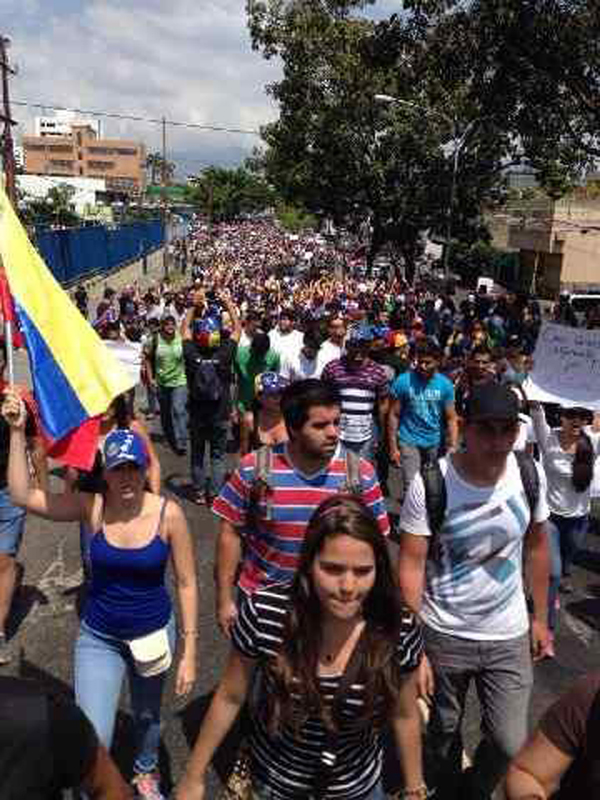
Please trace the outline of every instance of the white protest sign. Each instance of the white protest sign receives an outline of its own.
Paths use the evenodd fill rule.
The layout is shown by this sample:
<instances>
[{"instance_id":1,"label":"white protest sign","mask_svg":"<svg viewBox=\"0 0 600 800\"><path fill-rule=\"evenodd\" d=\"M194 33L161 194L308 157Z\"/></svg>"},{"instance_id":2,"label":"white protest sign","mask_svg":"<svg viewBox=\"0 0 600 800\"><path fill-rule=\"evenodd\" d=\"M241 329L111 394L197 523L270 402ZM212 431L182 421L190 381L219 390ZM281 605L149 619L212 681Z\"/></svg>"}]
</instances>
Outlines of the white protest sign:
<instances>
[{"instance_id":1,"label":"white protest sign","mask_svg":"<svg viewBox=\"0 0 600 800\"><path fill-rule=\"evenodd\" d=\"M127 375L137 384L141 382L142 350L142 344L125 341L115 341L105 340L104 343L113 354L121 363Z\"/></svg>"},{"instance_id":2,"label":"white protest sign","mask_svg":"<svg viewBox=\"0 0 600 800\"><path fill-rule=\"evenodd\" d=\"M523 387L529 399L543 402L556 403L567 406L581 406L594 410L600 410L600 330L582 330L552 323L544 323L541 328L534 355L534 368Z\"/></svg>"}]
</instances>

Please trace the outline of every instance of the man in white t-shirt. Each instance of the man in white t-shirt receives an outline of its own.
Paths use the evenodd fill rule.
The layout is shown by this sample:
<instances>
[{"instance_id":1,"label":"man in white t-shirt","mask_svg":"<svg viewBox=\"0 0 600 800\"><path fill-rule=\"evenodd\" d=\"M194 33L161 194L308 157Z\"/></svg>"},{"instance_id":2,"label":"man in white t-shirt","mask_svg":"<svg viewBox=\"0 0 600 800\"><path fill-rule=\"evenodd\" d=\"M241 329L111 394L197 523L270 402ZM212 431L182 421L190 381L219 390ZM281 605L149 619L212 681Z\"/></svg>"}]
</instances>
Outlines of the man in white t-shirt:
<instances>
[{"instance_id":1,"label":"man in white t-shirt","mask_svg":"<svg viewBox=\"0 0 600 800\"><path fill-rule=\"evenodd\" d=\"M321 345L319 337L315 332L307 331L303 337L301 350L297 353L283 358L281 363L280 374L284 377L291 383L309 378L320 378L325 365L322 361L320 349Z\"/></svg>"},{"instance_id":2,"label":"man in white t-shirt","mask_svg":"<svg viewBox=\"0 0 600 800\"><path fill-rule=\"evenodd\" d=\"M423 477L418 473L410 486L402 510L400 525L399 579L404 599L412 610L420 614L425 626L426 657L421 668L420 687L425 697L433 697L427 749L432 753L430 783L438 788L439 797L489 799L527 735L528 710L532 679L532 659L542 658L549 641L546 623L549 564L548 544L544 524L548 517L545 476L537 464L537 489L533 514L517 460L512 449L519 430L518 398L511 390L495 383L475 387L467 400L463 433L465 449L439 461L445 487L445 514L433 532L430 526ZM474 678L482 710L484 736L475 755L472 768L461 776L461 728L467 691ZM523 585L522 564L525 560L534 611L530 623Z\"/></svg>"},{"instance_id":3,"label":"man in white t-shirt","mask_svg":"<svg viewBox=\"0 0 600 800\"><path fill-rule=\"evenodd\" d=\"M294 312L287 309L281 309L277 326L269 332L270 345L271 349L278 353L281 359L282 363L288 360L293 360L297 358L303 343L303 335L301 331L294 329Z\"/></svg>"},{"instance_id":4,"label":"man in white t-shirt","mask_svg":"<svg viewBox=\"0 0 600 800\"><path fill-rule=\"evenodd\" d=\"M327 330L328 338L323 342L320 352L320 358L324 366L331 361L341 358L344 353L345 348L346 328L345 320L341 314L337 314L328 319Z\"/></svg>"}]
</instances>

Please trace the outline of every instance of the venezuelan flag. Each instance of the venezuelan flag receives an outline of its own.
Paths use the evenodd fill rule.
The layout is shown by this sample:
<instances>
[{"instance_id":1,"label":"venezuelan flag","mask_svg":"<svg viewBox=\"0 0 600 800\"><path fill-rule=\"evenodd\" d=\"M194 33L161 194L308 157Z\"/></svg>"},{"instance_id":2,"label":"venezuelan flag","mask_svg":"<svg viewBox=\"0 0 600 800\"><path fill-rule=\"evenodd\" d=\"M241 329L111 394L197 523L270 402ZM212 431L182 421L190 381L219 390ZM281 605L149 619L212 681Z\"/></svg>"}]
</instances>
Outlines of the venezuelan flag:
<instances>
[{"instance_id":1,"label":"venezuelan flag","mask_svg":"<svg viewBox=\"0 0 600 800\"><path fill-rule=\"evenodd\" d=\"M132 388L132 382L119 363L81 314L49 270L29 240L25 230L18 219L4 190L0 187L0 255L13 300L18 322L28 353L34 392L44 433L53 440L60 440L105 411L116 396Z\"/></svg>"}]
</instances>

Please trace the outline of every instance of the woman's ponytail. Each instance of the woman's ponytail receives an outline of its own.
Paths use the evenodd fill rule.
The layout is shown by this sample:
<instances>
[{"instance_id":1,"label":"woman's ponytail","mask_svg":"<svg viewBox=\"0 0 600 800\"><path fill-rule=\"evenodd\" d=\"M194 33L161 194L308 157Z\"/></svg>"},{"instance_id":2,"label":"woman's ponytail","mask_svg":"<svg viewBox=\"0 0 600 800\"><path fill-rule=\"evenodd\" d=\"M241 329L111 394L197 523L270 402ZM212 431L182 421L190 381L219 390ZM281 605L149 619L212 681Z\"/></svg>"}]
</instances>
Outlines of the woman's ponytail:
<instances>
[{"instance_id":1,"label":"woman's ponytail","mask_svg":"<svg viewBox=\"0 0 600 800\"><path fill-rule=\"evenodd\" d=\"M588 489L591 483L593 476L594 452L591 440L587 434L581 432L578 439L573 462L572 481L573 486L578 493L582 493Z\"/></svg>"}]
</instances>

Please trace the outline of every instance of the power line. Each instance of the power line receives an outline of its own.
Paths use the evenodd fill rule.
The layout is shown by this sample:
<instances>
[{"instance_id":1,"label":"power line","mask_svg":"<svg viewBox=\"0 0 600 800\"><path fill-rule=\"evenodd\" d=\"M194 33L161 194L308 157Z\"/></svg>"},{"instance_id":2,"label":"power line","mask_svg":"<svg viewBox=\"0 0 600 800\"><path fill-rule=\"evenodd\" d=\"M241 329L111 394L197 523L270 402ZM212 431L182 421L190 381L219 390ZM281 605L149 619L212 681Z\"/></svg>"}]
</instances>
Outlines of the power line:
<instances>
[{"instance_id":1,"label":"power line","mask_svg":"<svg viewBox=\"0 0 600 800\"><path fill-rule=\"evenodd\" d=\"M159 125L163 125L163 118L150 118L139 116L122 114L114 112L87 110L76 108L71 108L43 103L36 103L25 101L12 100L13 105L29 107L44 110L63 111L122 120L140 122ZM165 120L166 124L173 127L179 127L216 132L233 133L248 135L261 136L260 131L252 129L245 129L214 125L206 125L198 123L186 122L170 120Z\"/></svg>"}]
</instances>

